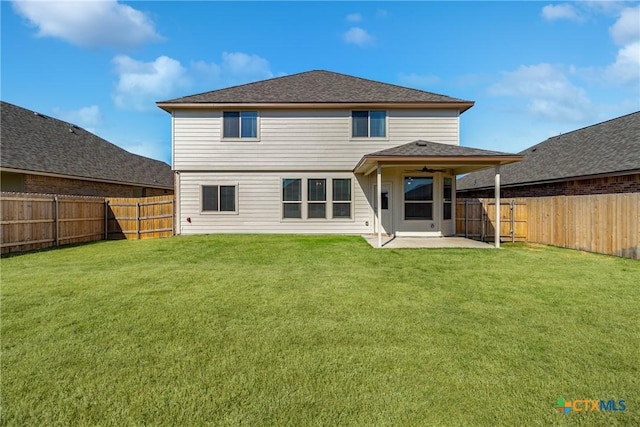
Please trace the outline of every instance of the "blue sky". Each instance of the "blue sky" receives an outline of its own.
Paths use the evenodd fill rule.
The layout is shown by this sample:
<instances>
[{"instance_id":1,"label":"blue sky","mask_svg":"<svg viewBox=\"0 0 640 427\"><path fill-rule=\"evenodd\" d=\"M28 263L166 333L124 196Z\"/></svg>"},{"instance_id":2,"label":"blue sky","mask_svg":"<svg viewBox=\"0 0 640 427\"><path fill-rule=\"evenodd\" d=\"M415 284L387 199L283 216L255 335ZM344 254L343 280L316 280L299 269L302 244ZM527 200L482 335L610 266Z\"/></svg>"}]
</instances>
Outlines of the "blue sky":
<instances>
[{"instance_id":1,"label":"blue sky","mask_svg":"<svg viewBox=\"0 0 640 427\"><path fill-rule=\"evenodd\" d=\"M461 119L461 145L511 152L517 152L549 137L640 110L640 2L240 2L98 1L68 2L46 1L1 1L1 100L77 124L134 153L170 162L170 115L156 107L154 102L258 80L316 69L323 69L430 91L477 102Z\"/></svg>"}]
</instances>

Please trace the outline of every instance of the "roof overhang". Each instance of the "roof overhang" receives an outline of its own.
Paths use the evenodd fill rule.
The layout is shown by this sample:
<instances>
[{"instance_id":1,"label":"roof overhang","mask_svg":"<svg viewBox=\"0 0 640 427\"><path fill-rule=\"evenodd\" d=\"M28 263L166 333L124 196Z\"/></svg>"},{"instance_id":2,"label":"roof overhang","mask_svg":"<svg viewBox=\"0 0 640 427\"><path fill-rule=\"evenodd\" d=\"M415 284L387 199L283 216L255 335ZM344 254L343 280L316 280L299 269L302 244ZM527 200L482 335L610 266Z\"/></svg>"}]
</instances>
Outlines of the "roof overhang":
<instances>
[{"instance_id":1,"label":"roof overhang","mask_svg":"<svg viewBox=\"0 0 640 427\"><path fill-rule=\"evenodd\" d=\"M44 176L56 178L76 180L96 182L129 186L153 188L170 190L174 190L174 185L165 185L161 183L142 183L121 181L74 175L70 175L55 173L23 169L3 167L0 167L0 171L10 173Z\"/></svg>"},{"instance_id":2,"label":"roof overhang","mask_svg":"<svg viewBox=\"0 0 640 427\"><path fill-rule=\"evenodd\" d=\"M513 163L521 161L523 157L518 155L488 155L466 156L387 156L365 155L358 163L353 170L354 173L368 175L376 170L378 166L383 167L410 167L425 166L429 168L446 170L453 175L457 175L464 174L492 167Z\"/></svg>"},{"instance_id":3,"label":"roof overhang","mask_svg":"<svg viewBox=\"0 0 640 427\"><path fill-rule=\"evenodd\" d=\"M170 113L175 110L180 109L227 109L231 108L242 109L294 109L298 108L303 109L330 109L361 108L365 109L380 108L417 109L415 108L458 110L461 114L473 106L475 102L361 102L339 103L262 103L258 102L240 103L235 102L231 103L185 103L157 102L156 105L160 108Z\"/></svg>"}]
</instances>

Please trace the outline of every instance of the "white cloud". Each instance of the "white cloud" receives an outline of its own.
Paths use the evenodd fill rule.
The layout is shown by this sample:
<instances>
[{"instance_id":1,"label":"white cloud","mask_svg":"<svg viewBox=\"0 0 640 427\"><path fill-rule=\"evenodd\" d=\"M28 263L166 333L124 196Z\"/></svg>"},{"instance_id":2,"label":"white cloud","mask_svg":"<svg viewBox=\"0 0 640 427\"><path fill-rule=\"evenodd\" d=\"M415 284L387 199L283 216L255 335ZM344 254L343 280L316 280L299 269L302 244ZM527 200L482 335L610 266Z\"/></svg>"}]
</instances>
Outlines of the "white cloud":
<instances>
[{"instance_id":1,"label":"white cloud","mask_svg":"<svg viewBox=\"0 0 640 427\"><path fill-rule=\"evenodd\" d=\"M190 72L198 77L194 80L209 87L203 87L204 90L212 90L212 86L231 85L266 79L274 77L269 63L266 59L254 54L248 54L240 52L223 52L220 63L201 61L203 60L192 62Z\"/></svg>"},{"instance_id":2,"label":"white cloud","mask_svg":"<svg viewBox=\"0 0 640 427\"><path fill-rule=\"evenodd\" d=\"M399 80L400 84L412 87L416 87L425 88L428 90L429 87L440 83L441 79L435 75L423 74L411 73L407 74L403 73L399 73Z\"/></svg>"},{"instance_id":3,"label":"white cloud","mask_svg":"<svg viewBox=\"0 0 640 427\"><path fill-rule=\"evenodd\" d=\"M362 47L369 44L373 42L373 37L365 30L359 27L353 27L346 31L343 35L343 40L347 43L354 44Z\"/></svg>"},{"instance_id":4,"label":"white cloud","mask_svg":"<svg viewBox=\"0 0 640 427\"><path fill-rule=\"evenodd\" d=\"M349 22L359 22L363 20L363 18L361 14L359 13L353 13L348 15L347 14L346 20Z\"/></svg>"},{"instance_id":5,"label":"white cloud","mask_svg":"<svg viewBox=\"0 0 640 427\"><path fill-rule=\"evenodd\" d=\"M118 76L118 80L113 97L115 103L119 108L141 110L149 110L155 108L155 102L173 96L179 90L187 88L191 83L186 69L176 60L162 55L152 62L145 62L137 61L125 55L118 55L113 60Z\"/></svg>"},{"instance_id":6,"label":"white cloud","mask_svg":"<svg viewBox=\"0 0 640 427\"><path fill-rule=\"evenodd\" d=\"M33 26L37 27L39 37L52 37L59 38L75 45L86 47L136 48L148 42L158 41L163 38L157 33L151 20L146 14L127 5L119 3L115 0L87 1L21 1L13 1L14 10L20 15L26 18Z\"/></svg>"},{"instance_id":7,"label":"white cloud","mask_svg":"<svg viewBox=\"0 0 640 427\"><path fill-rule=\"evenodd\" d=\"M616 61L605 69L605 78L610 81L624 84L629 83L640 84L640 41L636 41L621 48L618 52Z\"/></svg>"},{"instance_id":8,"label":"white cloud","mask_svg":"<svg viewBox=\"0 0 640 427\"><path fill-rule=\"evenodd\" d=\"M102 115L100 109L97 105L92 105L87 107L83 107L77 110L64 110L60 108L54 108L53 110L54 114L57 118L84 128L90 132L95 133L97 127L102 126Z\"/></svg>"},{"instance_id":9,"label":"white cloud","mask_svg":"<svg viewBox=\"0 0 640 427\"><path fill-rule=\"evenodd\" d=\"M633 8L626 8L621 11L620 16L614 25L610 29L611 36L618 45L623 45L640 40L640 6Z\"/></svg>"},{"instance_id":10,"label":"white cloud","mask_svg":"<svg viewBox=\"0 0 640 427\"><path fill-rule=\"evenodd\" d=\"M257 55L251 55L240 52L233 52L231 53L223 52L222 57L221 69L223 73L237 79L261 79L273 77L273 75L270 70L270 65L267 60Z\"/></svg>"},{"instance_id":11,"label":"white cloud","mask_svg":"<svg viewBox=\"0 0 640 427\"><path fill-rule=\"evenodd\" d=\"M536 117L553 120L581 121L590 116L593 106L584 89L576 86L570 81L562 67L544 63L530 66L521 66L516 71L504 72L502 80L489 88L489 93L494 96L502 96L520 98L526 103L526 110Z\"/></svg>"},{"instance_id":12,"label":"white cloud","mask_svg":"<svg viewBox=\"0 0 640 427\"><path fill-rule=\"evenodd\" d=\"M542 12L542 16L546 19L551 21L556 20L565 19L575 21L581 21L582 17L578 13L576 9L570 4L561 4L559 5L548 5L543 7Z\"/></svg>"}]
</instances>

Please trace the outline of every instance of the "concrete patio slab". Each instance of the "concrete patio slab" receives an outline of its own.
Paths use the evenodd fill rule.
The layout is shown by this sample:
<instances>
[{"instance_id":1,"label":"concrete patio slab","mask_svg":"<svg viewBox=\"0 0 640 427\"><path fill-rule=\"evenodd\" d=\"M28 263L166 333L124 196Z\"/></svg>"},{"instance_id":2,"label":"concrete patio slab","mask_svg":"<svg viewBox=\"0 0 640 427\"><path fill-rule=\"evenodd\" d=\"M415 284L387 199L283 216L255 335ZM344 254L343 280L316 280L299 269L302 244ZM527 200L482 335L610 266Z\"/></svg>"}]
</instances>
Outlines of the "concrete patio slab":
<instances>
[{"instance_id":1,"label":"concrete patio slab","mask_svg":"<svg viewBox=\"0 0 640 427\"><path fill-rule=\"evenodd\" d=\"M465 248L488 249L495 248L490 244L461 237L403 237L383 236L383 241L382 249L403 248ZM378 239L377 235L365 235L363 236L372 247L378 248Z\"/></svg>"}]
</instances>

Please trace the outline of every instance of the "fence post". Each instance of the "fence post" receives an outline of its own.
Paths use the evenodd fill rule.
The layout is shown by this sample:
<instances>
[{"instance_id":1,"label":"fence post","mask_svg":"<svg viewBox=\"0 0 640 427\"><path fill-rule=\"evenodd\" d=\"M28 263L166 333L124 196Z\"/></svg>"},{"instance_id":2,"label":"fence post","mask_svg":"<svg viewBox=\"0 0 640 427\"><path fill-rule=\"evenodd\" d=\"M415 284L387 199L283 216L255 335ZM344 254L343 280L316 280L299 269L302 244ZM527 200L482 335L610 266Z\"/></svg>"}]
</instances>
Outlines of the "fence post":
<instances>
[{"instance_id":1,"label":"fence post","mask_svg":"<svg viewBox=\"0 0 640 427\"><path fill-rule=\"evenodd\" d=\"M55 238L55 246L58 247L60 243L59 234L59 201L57 196L54 196L54 208L55 224L54 228Z\"/></svg>"},{"instance_id":2,"label":"fence post","mask_svg":"<svg viewBox=\"0 0 640 427\"><path fill-rule=\"evenodd\" d=\"M481 203L482 208L481 211L481 231L480 233L481 241L484 242L486 223L487 214L486 209L488 208L488 204L485 204L485 200L482 200Z\"/></svg>"},{"instance_id":3,"label":"fence post","mask_svg":"<svg viewBox=\"0 0 640 427\"><path fill-rule=\"evenodd\" d=\"M465 238L468 238L468 199L465 199Z\"/></svg>"},{"instance_id":4,"label":"fence post","mask_svg":"<svg viewBox=\"0 0 640 427\"><path fill-rule=\"evenodd\" d=\"M105 212L104 233L105 241L110 239L109 238L108 234L109 214L109 200L105 199L105 208L104 206Z\"/></svg>"},{"instance_id":5,"label":"fence post","mask_svg":"<svg viewBox=\"0 0 640 427\"><path fill-rule=\"evenodd\" d=\"M511 233L511 239L512 243L515 242L515 200L511 198L510 205L510 213Z\"/></svg>"},{"instance_id":6,"label":"fence post","mask_svg":"<svg viewBox=\"0 0 640 427\"><path fill-rule=\"evenodd\" d=\"M136 230L137 238L139 241L140 237L140 220L140 202L137 202L136 205Z\"/></svg>"},{"instance_id":7,"label":"fence post","mask_svg":"<svg viewBox=\"0 0 640 427\"><path fill-rule=\"evenodd\" d=\"M175 236L176 227L176 223L175 204L175 198L173 198L172 201L172 236Z\"/></svg>"}]
</instances>

